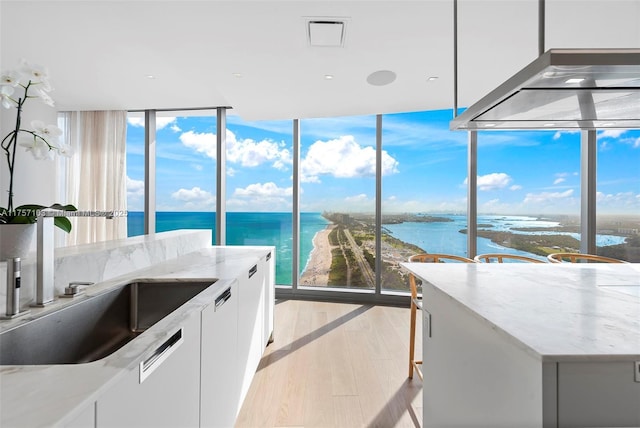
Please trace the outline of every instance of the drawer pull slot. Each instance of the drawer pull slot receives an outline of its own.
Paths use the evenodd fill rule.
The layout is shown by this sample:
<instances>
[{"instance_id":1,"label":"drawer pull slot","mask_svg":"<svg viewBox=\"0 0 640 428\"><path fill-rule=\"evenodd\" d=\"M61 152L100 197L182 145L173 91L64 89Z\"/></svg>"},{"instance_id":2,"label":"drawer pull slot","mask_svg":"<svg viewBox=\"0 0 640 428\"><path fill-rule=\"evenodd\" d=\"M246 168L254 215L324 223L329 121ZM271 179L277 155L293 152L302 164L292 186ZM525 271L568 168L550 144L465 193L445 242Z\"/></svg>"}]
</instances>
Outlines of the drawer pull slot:
<instances>
[{"instance_id":1,"label":"drawer pull slot","mask_svg":"<svg viewBox=\"0 0 640 428\"><path fill-rule=\"evenodd\" d=\"M177 332L164 342L162 345L158 347L150 357L140 363L140 378L139 383L141 383L167 359L183 342L183 328L180 328Z\"/></svg>"},{"instance_id":2,"label":"drawer pull slot","mask_svg":"<svg viewBox=\"0 0 640 428\"><path fill-rule=\"evenodd\" d=\"M259 266L255 265L249 270L248 277L251 278L257 271Z\"/></svg>"}]
</instances>

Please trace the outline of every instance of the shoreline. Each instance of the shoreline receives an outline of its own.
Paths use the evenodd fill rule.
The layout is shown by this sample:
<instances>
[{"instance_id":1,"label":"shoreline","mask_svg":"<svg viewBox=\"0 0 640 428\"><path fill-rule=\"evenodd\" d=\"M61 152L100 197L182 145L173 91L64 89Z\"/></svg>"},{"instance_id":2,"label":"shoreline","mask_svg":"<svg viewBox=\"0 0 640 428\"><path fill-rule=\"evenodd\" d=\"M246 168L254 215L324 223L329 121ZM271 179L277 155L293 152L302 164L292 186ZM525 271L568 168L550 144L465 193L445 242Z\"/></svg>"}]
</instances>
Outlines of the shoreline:
<instances>
[{"instance_id":1,"label":"shoreline","mask_svg":"<svg viewBox=\"0 0 640 428\"><path fill-rule=\"evenodd\" d=\"M302 273L300 277L300 285L312 286L321 285L326 285L328 282L332 258L331 252L332 248L329 241L329 235L336 226L334 223L329 223L324 230L319 231L314 235L313 242L313 249Z\"/></svg>"}]
</instances>

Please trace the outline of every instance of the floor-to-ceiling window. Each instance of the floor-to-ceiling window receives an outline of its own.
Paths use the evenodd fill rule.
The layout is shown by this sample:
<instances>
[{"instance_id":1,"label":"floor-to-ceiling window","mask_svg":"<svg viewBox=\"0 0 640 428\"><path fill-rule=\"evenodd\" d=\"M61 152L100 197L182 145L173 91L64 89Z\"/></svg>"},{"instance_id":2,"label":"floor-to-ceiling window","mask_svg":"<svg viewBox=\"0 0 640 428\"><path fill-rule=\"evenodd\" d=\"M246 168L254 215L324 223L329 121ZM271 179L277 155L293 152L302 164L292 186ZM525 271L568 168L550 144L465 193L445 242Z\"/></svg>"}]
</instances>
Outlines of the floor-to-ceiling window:
<instances>
[{"instance_id":1,"label":"floor-to-ceiling window","mask_svg":"<svg viewBox=\"0 0 640 428\"><path fill-rule=\"evenodd\" d=\"M453 116L451 110L436 111L393 114L384 115L382 133L383 149L391 164L382 177L382 213L381 248L382 256L381 289L386 290L408 290L408 278L399 263L406 262L409 256L420 252L443 253L467 256L466 226L466 187L467 141L466 133L449 131L449 122Z\"/></svg>"},{"instance_id":2,"label":"floor-to-ceiling window","mask_svg":"<svg viewBox=\"0 0 640 428\"><path fill-rule=\"evenodd\" d=\"M596 238L597 254L634 262L640 262L640 130L606 130L598 132L597 137L598 146L597 153L597 184L596 223L597 233Z\"/></svg>"},{"instance_id":3,"label":"floor-to-ceiling window","mask_svg":"<svg viewBox=\"0 0 640 428\"><path fill-rule=\"evenodd\" d=\"M145 121L143 112L132 112L128 114L127 123L126 162L126 180L127 202L128 213L127 220L127 237L135 236L144 234L144 207L145 185L144 179L145 175Z\"/></svg>"},{"instance_id":4,"label":"floor-to-ceiling window","mask_svg":"<svg viewBox=\"0 0 640 428\"><path fill-rule=\"evenodd\" d=\"M478 133L478 171L477 184L478 230L477 253L504 253L528 256L545 260L547 254L554 252L577 252L580 248L580 133L563 131L488 131Z\"/></svg>"},{"instance_id":5,"label":"floor-to-ceiling window","mask_svg":"<svg viewBox=\"0 0 640 428\"><path fill-rule=\"evenodd\" d=\"M156 231L160 232L179 229L210 229L215 237L216 181L216 110L198 110L190 112L156 112L156 156L155 160L156 208ZM132 236L143 233L143 213L138 210L143 206L144 196L144 183L141 179L144 175L144 116L131 114L129 118L127 144L128 203L129 207L128 234Z\"/></svg>"},{"instance_id":6,"label":"floor-to-ceiling window","mask_svg":"<svg viewBox=\"0 0 640 428\"><path fill-rule=\"evenodd\" d=\"M292 179L292 121L269 121L251 122L245 121L231 112L227 113L226 152L226 243L230 245L272 245L276 247L276 285L292 285L292 199L293 194Z\"/></svg>"},{"instance_id":7,"label":"floor-to-ceiling window","mask_svg":"<svg viewBox=\"0 0 640 428\"><path fill-rule=\"evenodd\" d=\"M225 187L226 245L275 245L277 261L276 283L289 286L295 282L300 290L373 290L378 280L383 291L407 291L407 277L398 264L412 254L425 251L467 256L467 132L449 132L450 110L382 115L381 152L376 154L376 116L311 119L300 120L299 189L293 185L294 148L292 120L248 122L232 114L227 115ZM544 259L548 252L580 251L581 139L579 131L483 131L478 133L477 176L477 253L497 252L526 255ZM161 112L156 119L156 206L158 231L185 228L207 228L215 232L216 185L216 116L213 110L189 115L179 112ZM598 201L598 227L596 239L598 253L632 261L638 260L640 185L640 131L602 131L598 133L597 173ZM127 159L128 165L129 236L143 233L144 169L144 120L142 114L129 116ZM376 173L381 177L381 230L376 230ZM293 199L299 190L300 225L298 236L294 236ZM381 237L381 271L376 271L376 235ZM299 265L293 266L292 249L297 238L300 252ZM377 154L380 159L380 171L376 170Z\"/></svg>"},{"instance_id":8,"label":"floor-to-ceiling window","mask_svg":"<svg viewBox=\"0 0 640 428\"><path fill-rule=\"evenodd\" d=\"M376 168L376 120L375 116L323 119L303 119L300 124L300 268L300 286L336 287L375 289L375 190ZM384 156L382 169L390 171L395 170L395 160L388 156Z\"/></svg>"}]
</instances>

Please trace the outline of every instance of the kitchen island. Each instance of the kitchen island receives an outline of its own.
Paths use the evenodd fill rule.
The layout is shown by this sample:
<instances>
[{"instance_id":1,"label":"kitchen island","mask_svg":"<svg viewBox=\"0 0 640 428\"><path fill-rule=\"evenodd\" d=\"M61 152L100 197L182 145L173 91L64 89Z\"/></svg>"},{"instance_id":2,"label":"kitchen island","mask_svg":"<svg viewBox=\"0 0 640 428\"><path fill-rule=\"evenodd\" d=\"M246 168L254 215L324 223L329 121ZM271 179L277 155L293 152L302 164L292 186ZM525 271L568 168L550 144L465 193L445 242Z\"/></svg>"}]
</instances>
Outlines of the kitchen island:
<instances>
[{"instance_id":1,"label":"kitchen island","mask_svg":"<svg viewBox=\"0 0 640 428\"><path fill-rule=\"evenodd\" d=\"M594 264L457 264L403 263L404 267L423 281L423 319L424 427L470 426L479 427L539 427L640 426L640 265Z\"/></svg>"},{"instance_id":2,"label":"kitchen island","mask_svg":"<svg viewBox=\"0 0 640 428\"><path fill-rule=\"evenodd\" d=\"M110 355L92 362L75 364L31 365L0 365L0 427L96 426L224 426L235 419L264 349L273 331L274 277L274 247L208 247L203 248L107 279L89 287L78 297L71 299L58 299L46 308L33 308L30 313L20 318L0 322L0 335L34 319L40 318L104 294L124 284L139 280L210 281L211 285ZM143 365L155 363L156 356L161 361L145 380L142 375ZM177 350L167 353L167 344Z\"/></svg>"}]
</instances>

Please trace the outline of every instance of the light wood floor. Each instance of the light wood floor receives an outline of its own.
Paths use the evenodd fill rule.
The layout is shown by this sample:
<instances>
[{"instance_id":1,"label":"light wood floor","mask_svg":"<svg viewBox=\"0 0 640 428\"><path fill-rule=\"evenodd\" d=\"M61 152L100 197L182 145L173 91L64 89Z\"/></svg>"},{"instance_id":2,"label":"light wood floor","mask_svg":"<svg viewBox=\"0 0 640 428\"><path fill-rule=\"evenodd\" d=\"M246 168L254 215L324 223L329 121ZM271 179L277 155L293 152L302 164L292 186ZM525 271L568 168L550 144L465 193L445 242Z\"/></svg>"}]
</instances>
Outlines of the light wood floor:
<instances>
[{"instance_id":1,"label":"light wood floor","mask_svg":"<svg viewBox=\"0 0 640 428\"><path fill-rule=\"evenodd\" d=\"M237 420L236 427L418 427L422 420L422 383L416 374L413 380L408 380L409 309L366 305L287 300L276 302L274 342L267 347ZM421 322L417 321L417 349L421 350Z\"/></svg>"}]
</instances>

